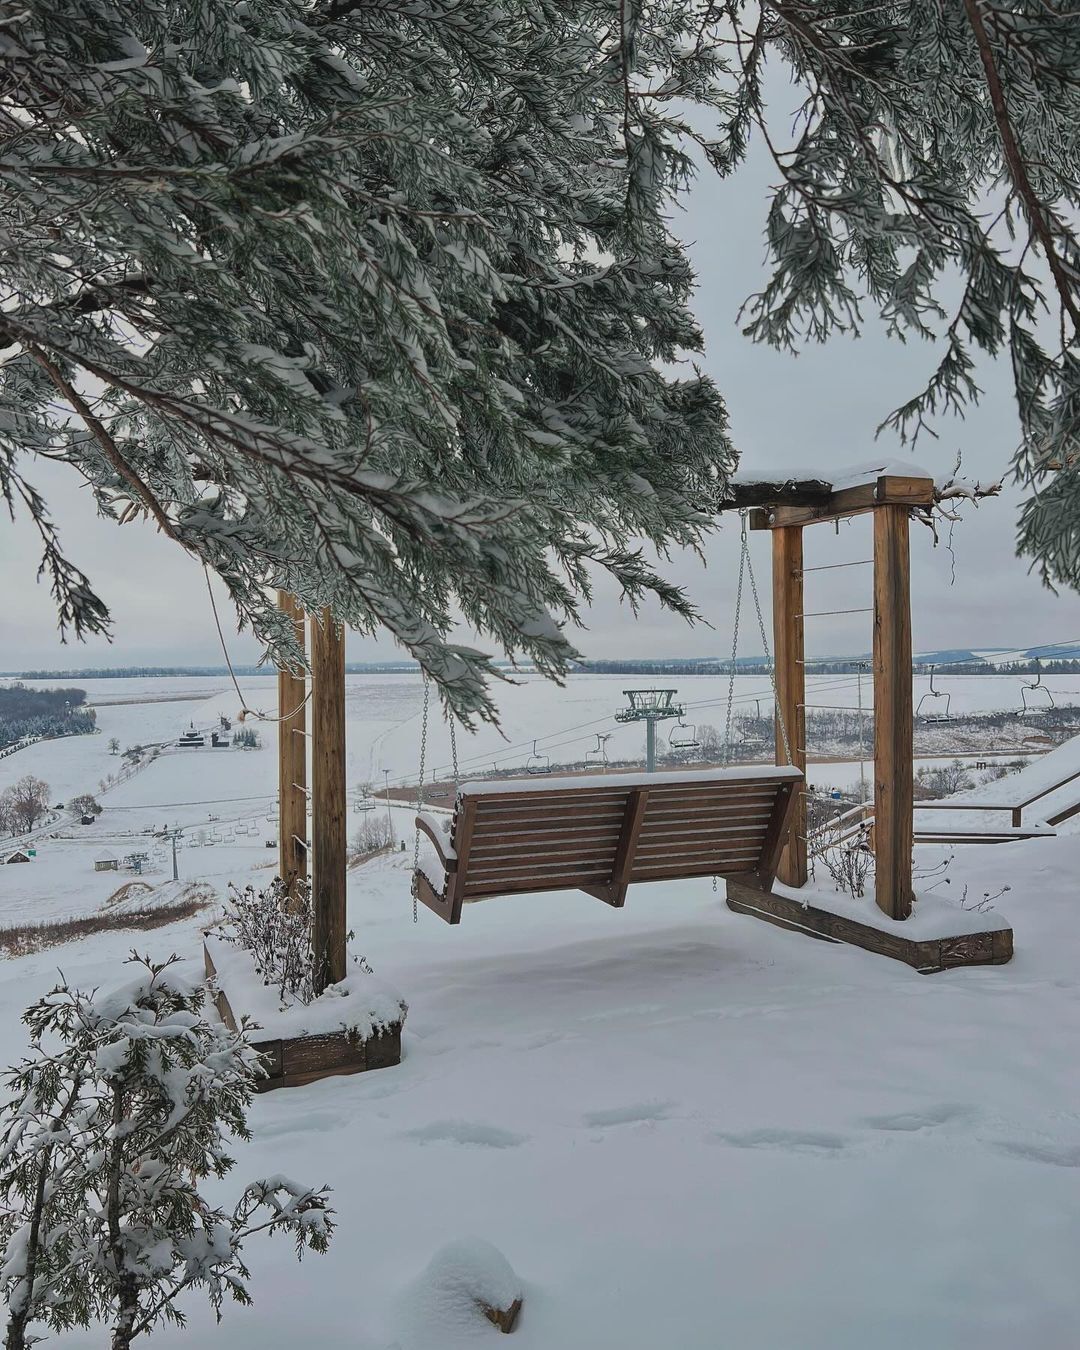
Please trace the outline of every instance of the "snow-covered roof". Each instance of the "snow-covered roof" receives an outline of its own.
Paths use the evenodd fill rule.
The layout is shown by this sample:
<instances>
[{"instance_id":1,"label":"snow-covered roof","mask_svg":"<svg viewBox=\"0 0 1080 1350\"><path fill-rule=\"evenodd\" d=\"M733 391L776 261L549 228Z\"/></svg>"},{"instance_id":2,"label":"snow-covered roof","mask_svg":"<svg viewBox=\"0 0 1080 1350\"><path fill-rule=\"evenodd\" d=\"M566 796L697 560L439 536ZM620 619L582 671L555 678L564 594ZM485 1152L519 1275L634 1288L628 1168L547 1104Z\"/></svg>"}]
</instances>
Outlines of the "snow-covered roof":
<instances>
[{"instance_id":1,"label":"snow-covered roof","mask_svg":"<svg viewBox=\"0 0 1080 1350\"><path fill-rule=\"evenodd\" d=\"M457 790L461 796L478 796L504 793L543 792L603 788L614 790L643 787L657 788L685 784L706 784L744 781L748 779L795 781L803 776L796 767L749 765L704 770L594 774L568 776L536 775L521 779L488 780L462 783Z\"/></svg>"},{"instance_id":2,"label":"snow-covered roof","mask_svg":"<svg viewBox=\"0 0 1080 1350\"><path fill-rule=\"evenodd\" d=\"M117 854L107 850L97 854L94 860L96 862L113 861L117 861Z\"/></svg>"}]
</instances>

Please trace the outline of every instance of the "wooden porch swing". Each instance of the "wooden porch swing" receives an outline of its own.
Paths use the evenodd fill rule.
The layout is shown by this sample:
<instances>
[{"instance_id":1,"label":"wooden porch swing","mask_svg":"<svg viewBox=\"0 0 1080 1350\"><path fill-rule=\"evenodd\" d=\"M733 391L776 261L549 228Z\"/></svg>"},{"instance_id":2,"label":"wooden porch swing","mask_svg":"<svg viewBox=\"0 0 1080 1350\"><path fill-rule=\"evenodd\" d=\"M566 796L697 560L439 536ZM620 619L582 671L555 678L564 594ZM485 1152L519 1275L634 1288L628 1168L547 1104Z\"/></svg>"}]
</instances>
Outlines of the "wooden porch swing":
<instances>
[{"instance_id":1,"label":"wooden porch swing","mask_svg":"<svg viewBox=\"0 0 1080 1350\"><path fill-rule=\"evenodd\" d=\"M791 749L781 713L777 724L788 766L745 766L693 771L469 782L458 784L449 837L444 833L440 819L422 810L430 690L425 684L413 881L414 917L417 900L451 924L459 924L464 903L516 893L580 890L616 908L622 907L630 884L707 877L735 878L754 889L770 891L794 818L804 773L791 765ZM744 578L748 577L767 660L769 648L750 557L744 517L727 703L726 752L730 756L732 706ZM454 780L458 779L456 741L451 734ZM421 835L428 839L427 856L421 860Z\"/></svg>"},{"instance_id":2,"label":"wooden porch swing","mask_svg":"<svg viewBox=\"0 0 1080 1350\"><path fill-rule=\"evenodd\" d=\"M578 889L617 908L622 907L630 884L707 876L736 877L744 884L769 891L787 838L801 772L791 767L758 766L679 773L588 775L538 783L534 779L460 784L449 839L439 819L427 813L418 814L417 827L432 844L435 858L419 861L413 880L414 896L449 923L459 923L464 902L516 893Z\"/></svg>"}]
</instances>

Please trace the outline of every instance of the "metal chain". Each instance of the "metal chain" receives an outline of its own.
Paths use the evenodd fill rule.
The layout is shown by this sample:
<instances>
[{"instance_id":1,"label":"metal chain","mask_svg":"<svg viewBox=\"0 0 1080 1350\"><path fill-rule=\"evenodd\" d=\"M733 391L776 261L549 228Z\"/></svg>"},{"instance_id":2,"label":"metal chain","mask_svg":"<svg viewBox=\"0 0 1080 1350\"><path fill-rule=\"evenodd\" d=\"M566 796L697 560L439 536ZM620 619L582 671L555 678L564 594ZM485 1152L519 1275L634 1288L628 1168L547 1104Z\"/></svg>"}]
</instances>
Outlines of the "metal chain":
<instances>
[{"instance_id":1,"label":"metal chain","mask_svg":"<svg viewBox=\"0 0 1080 1350\"><path fill-rule=\"evenodd\" d=\"M430 698L430 682L425 673L419 770L416 808L418 816L423 810L424 802L424 783L425 779ZM419 870L420 836L421 832L418 824L415 829L413 868L412 898L413 902L413 923L418 924L418 893L416 874Z\"/></svg>"},{"instance_id":2,"label":"metal chain","mask_svg":"<svg viewBox=\"0 0 1080 1350\"><path fill-rule=\"evenodd\" d=\"M732 649L726 713L724 748L725 763L731 763L731 736L732 710L737 661L745 564L747 558L746 535L746 522L744 514L743 519L742 547L740 553L740 561L735 610Z\"/></svg>"},{"instance_id":3,"label":"metal chain","mask_svg":"<svg viewBox=\"0 0 1080 1350\"><path fill-rule=\"evenodd\" d=\"M744 518L743 535L743 545L746 555L747 568L771 685L776 716L788 765L793 763L790 741L781 705L777 695L774 665L768 639L750 556Z\"/></svg>"},{"instance_id":4,"label":"metal chain","mask_svg":"<svg viewBox=\"0 0 1080 1350\"><path fill-rule=\"evenodd\" d=\"M456 720L451 712L449 720L451 750L452 754L452 767L455 790L459 780L459 773L458 756L456 736Z\"/></svg>"}]
</instances>

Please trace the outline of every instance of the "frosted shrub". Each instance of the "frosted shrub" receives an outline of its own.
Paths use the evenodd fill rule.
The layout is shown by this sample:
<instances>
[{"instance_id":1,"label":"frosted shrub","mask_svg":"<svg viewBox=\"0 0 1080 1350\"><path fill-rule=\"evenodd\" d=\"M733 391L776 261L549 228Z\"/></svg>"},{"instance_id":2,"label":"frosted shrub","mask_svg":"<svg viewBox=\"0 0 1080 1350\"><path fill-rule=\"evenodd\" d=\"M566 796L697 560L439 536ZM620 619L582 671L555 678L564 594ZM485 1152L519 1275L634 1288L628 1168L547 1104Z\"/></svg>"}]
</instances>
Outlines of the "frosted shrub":
<instances>
[{"instance_id":1,"label":"frosted shrub","mask_svg":"<svg viewBox=\"0 0 1080 1350\"><path fill-rule=\"evenodd\" d=\"M298 1001L307 1005L314 997L314 955L311 939L313 928L312 890L309 880L299 879L290 887L277 877L262 891L250 885L242 889L231 884L223 921L216 931L222 939L249 951L256 970L265 985L275 987L282 1004Z\"/></svg>"},{"instance_id":2,"label":"frosted shrub","mask_svg":"<svg viewBox=\"0 0 1080 1350\"><path fill-rule=\"evenodd\" d=\"M810 852L810 862L816 874L817 863L822 866L834 883L836 890L844 892L856 899L865 897L867 881L873 872L875 859L869 841L869 825L861 821L857 826L838 824L827 826L813 839Z\"/></svg>"},{"instance_id":3,"label":"frosted shrub","mask_svg":"<svg viewBox=\"0 0 1080 1350\"><path fill-rule=\"evenodd\" d=\"M101 1322L111 1327L111 1350L122 1350L164 1322L185 1323L176 1299L187 1290L202 1288L218 1316L226 1296L250 1304L243 1244L256 1232L288 1232L298 1250L325 1251L334 1229L327 1193L278 1177L246 1185L232 1209L214 1204L199 1189L206 1178L222 1178L234 1165L226 1149L230 1137L247 1139L246 1113L261 1069L243 1031L235 1032L205 1015L205 988L181 971L174 956L161 965L132 953L133 979L109 996L81 992L63 981L23 1014L32 1036L29 1054L5 1078L10 1097L0 1112L0 1238L4 1245L0 1284L8 1309L5 1350L22 1350L40 1337L37 1327L60 1332Z\"/></svg>"}]
</instances>

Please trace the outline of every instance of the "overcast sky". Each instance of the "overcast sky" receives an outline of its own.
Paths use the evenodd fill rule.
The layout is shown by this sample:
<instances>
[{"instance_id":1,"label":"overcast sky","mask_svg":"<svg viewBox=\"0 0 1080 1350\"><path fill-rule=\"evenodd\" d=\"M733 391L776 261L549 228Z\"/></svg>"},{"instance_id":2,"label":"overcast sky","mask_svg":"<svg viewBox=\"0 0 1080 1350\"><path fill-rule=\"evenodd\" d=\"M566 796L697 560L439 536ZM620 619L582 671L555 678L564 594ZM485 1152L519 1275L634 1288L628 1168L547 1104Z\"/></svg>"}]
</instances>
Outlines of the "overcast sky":
<instances>
[{"instance_id":1,"label":"overcast sky","mask_svg":"<svg viewBox=\"0 0 1080 1350\"><path fill-rule=\"evenodd\" d=\"M872 330L859 341L835 341L794 358L752 344L740 335L735 318L740 302L763 281L766 170L759 165L728 183L703 174L674 224L689 243L700 281L695 304L708 343L702 363L725 395L744 470L778 468L803 473L837 473L880 457L907 459L937 474L949 473L960 449L966 475L991 480L1005 472L1018 435L1007 364L983 368L984 403L964 421L942 421L939 440L921 442L913 456L892 438L873 439L876 425L898 404L922 387L936 357L926 344L899 344ZM0 670L138 664L179 665L220 664L222 659L200 567L142 522L122 527L96 518L90 491L65 467L40 462L28 476L47 494L69 555L89 574L114 615L114 642L60 645L48 585L36 583L37 551L33 532L25 522L0 521L0 572L5 582L5 616L0 626ZM1080 637L1080 605L1075 594L1053 597L1014 554L1017 495L1009 491L971 510L954 530L953 556L922 527L912 528L912 593L915 648L1029 646ZM738 548L738 518L729 516L706 546L706 567L691 555L676 555L667 566L668 575L687 587L713 627L691 628L651 606L631 625L612 588L601 583L577 644L587 657L729 654ZM869 567L851 567L808 577L807 611L857 608L871 604ZM869 516L840 526L820 525L806 534L807 566L870 557ZM810 619L805 640L810 654L861 653L870 648L869 612ZM393 643L353 636L347 649L351 660L391 659L400 653ZM760 533L750 538L767 604L769 567L768 538ZM259 646L248 635L229 640L234 661L255 661ZM755 624L748 615L741 648L748 656L761 652Z\"/></svg>"}]
</instances>

